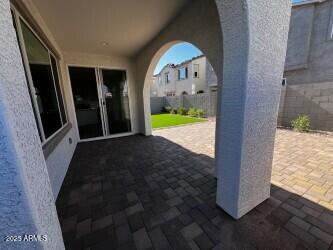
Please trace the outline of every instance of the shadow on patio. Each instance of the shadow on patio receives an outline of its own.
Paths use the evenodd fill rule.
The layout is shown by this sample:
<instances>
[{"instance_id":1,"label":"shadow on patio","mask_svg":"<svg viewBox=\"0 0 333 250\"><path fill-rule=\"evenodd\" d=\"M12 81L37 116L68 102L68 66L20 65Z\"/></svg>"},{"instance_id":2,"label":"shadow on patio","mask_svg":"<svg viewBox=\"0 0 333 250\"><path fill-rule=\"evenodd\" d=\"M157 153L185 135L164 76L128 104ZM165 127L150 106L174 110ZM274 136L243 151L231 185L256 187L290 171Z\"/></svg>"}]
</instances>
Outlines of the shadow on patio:
<instances>
[{"instance_id":1,"label":"shadow on patio","mask_svg":"<svg viewBox=\"0 0 333 250\"><path fill-rule=\"evenodd\" d=\"M217 250L229 248L246 249L258 248L263 249L328 248L332 241L333 224L326 218L332 217L332 212L304 198L273 185L271 191L272 197L237 221L233 219L215 205L216 181L212 173L214 169L214 159L204 155L196 154L162 137L156 136L147 137L139 136L131 137L84 143L79 144L68 171L57 201L57 208L65 243L67 249L177 249L211 249L217 246ZM302 207L308 208L307 213L303 212Z\"/></svg>"}]
</instances>

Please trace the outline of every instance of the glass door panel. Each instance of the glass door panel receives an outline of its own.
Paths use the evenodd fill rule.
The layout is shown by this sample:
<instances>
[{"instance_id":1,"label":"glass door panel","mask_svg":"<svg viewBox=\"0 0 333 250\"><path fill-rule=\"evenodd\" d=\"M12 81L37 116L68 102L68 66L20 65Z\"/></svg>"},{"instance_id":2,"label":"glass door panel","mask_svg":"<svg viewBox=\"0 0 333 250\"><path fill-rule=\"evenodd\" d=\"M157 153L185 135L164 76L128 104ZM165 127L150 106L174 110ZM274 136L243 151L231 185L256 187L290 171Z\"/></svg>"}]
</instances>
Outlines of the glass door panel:
<instances>
[{"instance_id":1,"label":"glass door panel","mask_svg":"<svg viewBox=\"0 0 333 250\"><path fill-rule=\"evenodd\" d=\"M104 135L102 121L100 105L98 92L97 85L96 73L94 68L76 67L69 67L69 71L71 83L76 114L80 137L82 139L84 139L96 137L100 137Z\"/></svg>"},{"instance_id":2,"label":"glass door panel","mask_svg":"<svg viewBox=\"0 0 333 250\"><path fill-rule=\"evenodd\" d=\"M129 105L128 88L126 80L126 72L122 70L113 70L101 69L101 89L104 108L105 122L106 126L106 130L109 135L120 133L131 132L130 114Z\"/></svg>"}]
</instances>

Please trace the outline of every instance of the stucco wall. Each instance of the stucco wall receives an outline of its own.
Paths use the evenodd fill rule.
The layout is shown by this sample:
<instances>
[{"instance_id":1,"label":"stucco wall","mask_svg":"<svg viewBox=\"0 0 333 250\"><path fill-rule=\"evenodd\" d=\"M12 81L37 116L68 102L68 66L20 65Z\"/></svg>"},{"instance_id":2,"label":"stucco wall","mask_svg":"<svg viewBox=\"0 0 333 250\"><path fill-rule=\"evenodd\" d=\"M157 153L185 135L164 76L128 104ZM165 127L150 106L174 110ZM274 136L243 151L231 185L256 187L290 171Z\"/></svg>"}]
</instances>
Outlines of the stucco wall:
<instances>
[{"instance_id":1,"label":"stucco wall","mask_svg":"<svg viewBox=\"0 0 333 250\"><path fill-rule=\"evenodd\" d=\"M213 66L217 75L222 76L222 63L223 59L222 50L222 33L216 6L214 1L193 1L182 10L177 17L173 19L171 23L166 27L146 46L136 56L136 75L137 83L143 91L138 93L139 102L140 128L141 133L151 134L150 117L150 104L149 100L150 88L149 82L157 63L160 58L170 47L178 42L183 41L190 42L201 50L207 57Z\"/></svg>"},{"instance_id":2,"label":"stucco wall","mask_svg":"<svg viewBox=\"0 0 333 250\"><path fill-rule=\"evenodd\" d=\"M176 96L178 96L182 94L185 90L188 94L194 94L195 92L195 85L193 85L193 69L192 65L194 65L190 62L188 62L180 65L174 69L174 74L176 75L175 82L175 86ZM178 70L184 68L187 67L188 75L189 76L185 79L178 79Z\"/></svg>"},{"instance_id":3,"label":"stucco wall","mask_svg":"<svg viewBox=\"0 0 333 250\"><path fill-rule=\"evenodd\" d=\"M196 78L195 79L193 69L191 75L189 75L193 81L195 88L193 95L194 94L201 90L205 92L203 93L207 93L208 91L208 83L206 79L206 63L209 61L205 58L207 57L199 57L199 58L192 60L191 67L194 68L193 64L198 64L199 66L199 77Z\"/></svg>"},{"instance_id":4,"label":"stucco wall","mask_svg":"<svg viewBox=\"0 0 333 250\"><path fill-rule=\"evenodd\" d=\"M165 96L165 91L174 92L176 96L182 95L184 91L189 95L194 94L201 90L205 93L209 93L209 87L212 85L217 85L217 77L211 65L205 56L199 56L172 68L165 66L158 75L153 77L151 88L151 96ZM187 66L188 72L188 78L186 79L178 80L178 70ZM164 72L170 72L170 83L166 84ZM198 77L194 77L194 65L199 65Z\"/></svg>"},{"instance_id":5,"label":"stucco wall","mask_svg":"<svg viewBox=\"0 0 333 250\"><path fill-rule=\"evenodd\" d=\"M289 70L302 69L308 67L308 62L310 50L312 30L313 24L314 11L315 7L313 4L308 4L292 8L289 34L287 54L286 59L285 66L285 70Z\"/></svg>"},{"instance_id":6,"label":"stucco wall","mask_svg":"<svg viewBox=\"0 0 333 250\"><path fill-rule=\"evenodd\" d=\"M330 37L333 30L333 0L325 1L314 1L314 3L294 6L292 10L291 27L289 34L288 49L284 74L287 80L287 86L285 89L285 99L281 100L279 118L279 124L285 126L290 126L290 122L298 116L304 114L309 116L311 120L311 128L318 130L333 130L332 116L333 112L331 107L333 98L333 87L331 84L333 81L333 39Z\"/></svg>"},{"instance_id":7,"label":"stucco wall","mask_svg":"<svg viewBox=\"0 0 333 250\"><path fill-rule=\"evenodd\" d=\"M0 41L0 173L0 198L1 202L0 211L0 232L1 236L0 249L65 249L59 224L49 177L34 117L26 82L22 61L12 20L9 1L5 0L0 2L0 28L1 32ZM47 241L29 243L25 242L4 242L4 235L23 235L25 234L45 234L49 237Z\"/></svg>"},{"instance_id":8,"label":"stucco wall","mask_svg":"<svg viewBox=\"0 0 333 250\"><path fill-rule=\"evenodd\" d=\"M140 104L143 108L140 112L142 131L151 135L150 120L149 83L145 77L151 78L153 69L161 55L171 46L179 40L190 42L199 48L207 57L217 74L220 88L223 74L223 91L218 91L218 110L216 130L216 153L218 186L217 191L217 204L234 217L238 218L269 197L270 187L271 168L282 78L287 46L287 38L289 26L290 6L290 0L269 1L263 0L249 1L231 0L201 1L197 0L192 2L156 37L137 55L137 74L138 84L143 84L143 91ZM223 28L223 39L221 28Z\"/></svg>"},{"instance_id":9,"label":"stucco wall","mask_svg":"<svg viewBox=\"0 0 333 250\"><path fill-rule=\"evenodd\" d=\"M76 143L75 139L77 136L75 129L71 129L61 141L51 154L50 154L46 160L47 167L50 180L54 198L56 200L64 179L67 172L68 167L70 163L76 147ZM70 144L70 138L72 142Z\"/></svg>"},{"instance_id":10,"label":"stucco wall","mask_svg":"<svg viewBox=\"0 0 333 250\"><path fill-rule=\"evenodd\" d=\"M216 87L218 83L217 75L216 74L212 66L208 61L207 59L206 68L206 80L209 88L210 87Z\"/></svg>"},{"instance_id":11,"label":"stucco wall","mask_svg":"<svg viewBox=\"0 0 333 250\"><path fill-rule=\"evenodd\" d=\"M161 72L160 77L161 77L164 91L164 95L165 93L166 92L175 92L176 90L176 85L177 75L174 69L174 68L165 67ZM166 82L166 74L170 75L169 76L169 82Z\"/></svg>"},{"instance_id":12,"label":"stucco wall","mask_svg":"<svg viewBox=\"0 0 333 250\"><path fill-rule=\"evenodd\" d=\"M293 7L291 28L289 36L288 49L285 76L289 85L300 84L309 84L333 80L333 39L329 39L330 32L332 31L333 7L333 0L329 0L321 3L307 4L309 5ZM288 70L289 59L293 58L297 59L296 55L298 55L307 61L305 68L296 70ZM303 47L309 43L309 47L305 48Z\"/></svg>"},{"instance_id":13,"label":"stucco wall","mask_svg":"<svg viewBox=\"0 0 333 250\"><path fill-rule=\"evenodd\" d=\"M24 4L29 12L41 29L48 39L52 44L52 46L60 57L59 60L59 71L62 85L63 89L63 95L67 111L67 115L68 121L72 123L73 125L71 129L67 134L61 141L51 154L47 157L46 162L53 193L54 198L56 199L62 183L67 171L79 138L77 128L74 124L75 124L74 107L73 101L71 96L69 80L67 75L67 71L63 57L62 51L56 41L43 19L40 15L36 8L33 4L31 0L25 0ZM69 137L72 139L72 143L69 145Z\"/></svg>"}]
</instances>

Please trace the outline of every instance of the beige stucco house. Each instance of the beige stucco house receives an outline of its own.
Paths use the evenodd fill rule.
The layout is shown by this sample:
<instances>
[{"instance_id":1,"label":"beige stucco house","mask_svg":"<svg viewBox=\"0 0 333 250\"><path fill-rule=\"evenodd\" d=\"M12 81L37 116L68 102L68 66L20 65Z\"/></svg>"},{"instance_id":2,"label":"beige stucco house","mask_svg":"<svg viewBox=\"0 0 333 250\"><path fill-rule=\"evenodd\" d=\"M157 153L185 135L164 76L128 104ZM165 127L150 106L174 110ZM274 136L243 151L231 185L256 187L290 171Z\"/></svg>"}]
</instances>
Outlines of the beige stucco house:
<instances>
[{"instance_id":1,"label":"beige stucco house","mask_svg":"<svg viewBox=\"0 0 333 250\"><path fill-rule=\"evenodd\" d=\"M165 65L159 73L153 76L153 82L151 86L151 97L174 96L185 95L189 95L203 93L208 93L212 91L216 91L217 87L217 78L213 68L204 55L201 55L176 65L172 64Z\"/></svg>"}]
</instances>

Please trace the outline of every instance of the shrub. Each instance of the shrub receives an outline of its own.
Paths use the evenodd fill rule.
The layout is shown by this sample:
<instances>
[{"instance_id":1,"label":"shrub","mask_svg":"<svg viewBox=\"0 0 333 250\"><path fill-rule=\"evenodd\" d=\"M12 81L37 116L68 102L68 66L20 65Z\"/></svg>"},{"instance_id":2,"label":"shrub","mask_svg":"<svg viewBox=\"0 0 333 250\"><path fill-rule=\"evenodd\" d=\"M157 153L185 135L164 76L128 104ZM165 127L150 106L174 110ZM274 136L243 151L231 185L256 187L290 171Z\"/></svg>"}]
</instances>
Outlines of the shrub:
<instances>
[{"instance_id":1,"label":"shrub","mask_svg":"<svg viewBox=\"0 0 333 250\"><path fill-rule=\"evenodd\" d=\"M196 113L196 109L194 108L190 108L188 111L188 115L191 116L195 117L197 114Z\"/></svg>"},{"instance_id":2,"label":"shrub","mask_svg":"<svg viewBox=\"0 0 333 250\"><path fill-rule=\"evenodd\" d=\"M170 113L172 108L173 107L167 106L163 108L162 112L166 113Z\"/></svg>"},{"instance_id":3,"label":"shrub","mask_svg":"<svg viewBox=\"0 0 333 250\"><path fill-rule=\"evenodd\" d=\"M202 118L203 117L205 112L204 111L203 109L197 109L196 112L196 116Z\"/></svg>"},{"instance_id":4,"label":"shrub","mask_svg":"<svg viewBox=\"0 0 333 250\"><path fill-rule=\"evenodd\" d=\"M187 109L183 107L179 107L177 110L177 113L180 115L187 115L188 110Z\"/></svg>"},{"instance_id":5,"label":"shrub","mask_svg":"<svg viewBox=\"0 0 333 250\"><path fill-rule=\"evenodd\" d=\"M175 108L171 108L170 114L177 114L177 109Z\"/></svg>"},{"instance_id":6,"label":"shrub","mask_svg":"<svg viewBox=\"0 0 333 250\"><path fill-rule=\"evenodd\" d=\"M302 132L306 131L310 129L310 118L306 115L300 115L295 119L291 121L291 125L293 129L297 131Z\"/></svg>"}]
</instances>

